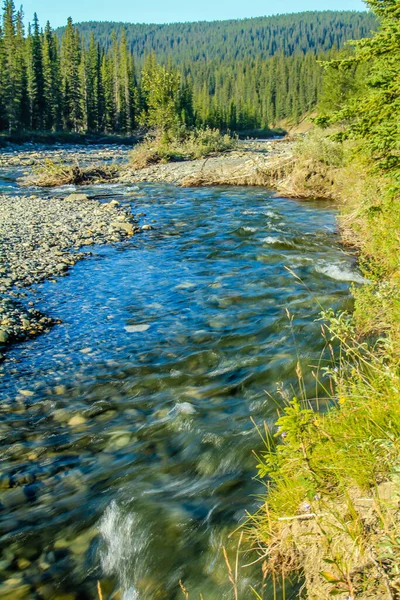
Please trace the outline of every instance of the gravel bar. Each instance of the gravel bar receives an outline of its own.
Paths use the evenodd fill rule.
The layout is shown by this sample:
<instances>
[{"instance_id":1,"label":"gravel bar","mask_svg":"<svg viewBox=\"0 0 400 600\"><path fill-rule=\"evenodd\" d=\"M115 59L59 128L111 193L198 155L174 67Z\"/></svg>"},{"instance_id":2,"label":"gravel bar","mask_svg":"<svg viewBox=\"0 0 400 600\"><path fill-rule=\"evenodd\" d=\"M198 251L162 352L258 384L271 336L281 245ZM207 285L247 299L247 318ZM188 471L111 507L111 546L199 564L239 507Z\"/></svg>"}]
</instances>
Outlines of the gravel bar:
<instances>
[{"instance_id":1,"label":"gravel bar","mask_svg":"<svg viewBox=\"0 0 400 600\"><path fill-rule=\"evenodd\" d=\"M46 280L65 275L70 267L91 252L76 252L81 248L97 244L116 243L142 230L134 220L133 215L122 208L114 200L106 204L90 199L84 194L72 194L63 199L52 198L0 196L0 361L4 358L2 353L9 344L38 334L49 329L57 321L45 316L37 310L32 302L25 306L23 289Z\"/></svg>"}]
</instances>

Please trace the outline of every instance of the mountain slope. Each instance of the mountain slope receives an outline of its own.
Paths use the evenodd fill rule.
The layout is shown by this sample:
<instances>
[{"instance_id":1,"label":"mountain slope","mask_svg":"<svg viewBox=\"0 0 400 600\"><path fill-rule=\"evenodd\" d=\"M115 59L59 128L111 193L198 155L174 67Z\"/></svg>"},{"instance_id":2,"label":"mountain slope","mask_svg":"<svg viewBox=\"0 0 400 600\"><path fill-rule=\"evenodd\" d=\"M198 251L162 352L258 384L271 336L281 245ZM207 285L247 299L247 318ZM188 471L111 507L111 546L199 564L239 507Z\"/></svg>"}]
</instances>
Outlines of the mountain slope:
<instances>
[{"instance_id":1,"label":"mountain slope","mask_svg":"<svg viewBox=\"0 0 400 600\"><path fill-rule=\"evenodd\" d=\"M265 59L281 52L289 56L298 52L315 54L342 47L347 40L369 36L371 31L377 27L377 20L370 12L340 11L317 11L246 19L209 22L179 23L161 25L153 24L136 24L92 21L78 24L78 28L88 43L91 33L107 49L111 44L111 35L114 30L119 38L124 27L129 45L136 59L140 59L145 55L154 51L159 60L164 61L171 58L175 64L215 59L220 61L256 58ZM63 27L57 31L62 36Z\"/></svg>"}]
</instances>

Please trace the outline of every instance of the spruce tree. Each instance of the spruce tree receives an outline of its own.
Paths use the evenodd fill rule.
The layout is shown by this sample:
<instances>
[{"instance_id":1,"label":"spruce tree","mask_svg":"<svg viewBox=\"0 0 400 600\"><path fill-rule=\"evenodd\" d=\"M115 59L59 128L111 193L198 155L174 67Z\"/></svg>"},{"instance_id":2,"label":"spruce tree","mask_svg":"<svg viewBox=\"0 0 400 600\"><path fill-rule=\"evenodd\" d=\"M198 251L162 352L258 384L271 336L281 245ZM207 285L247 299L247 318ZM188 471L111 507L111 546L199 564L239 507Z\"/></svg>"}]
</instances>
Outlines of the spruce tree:
<instances>
[{"instance_id":1,"label":"spruce tree","mask_svg":"<svg viewBox=\"0 0 400 600\"><path fill-rule=\"evenodd\" d=\"M61 42L61 68L63 103L63 126L65 130L76 132L80 130L83 124L82 99L83 98L81 76L81 42L79 32L74 26L70 17Z\"/></svg>"},{"instance_id":2,"label":"spruce tree","mask_svg":"<svg viewBox=\"0 0 400 600\"><path fill-rule=\"evenodd\" d=\"M17 25L17 17L13 0L5 0L4 4L3 21L3 39L4 65L3 94L4 110L7 127L10 133L21 127L21 104L24 93L24 63L17 38L16 23Z\"/></svg>"},{"instance_id":3,"label":"spruce tree","mask_svg":"<svg viewBox=\"0 0 400 600\"><path fill-rule=\"evenodd\" d=\"M33 30L31 34L30 28L26 44L27 52L27 85L29 105L29 121L30 129L35 130L43 130L45 113L45 101L44 86L43 65L42 42L37 15L35 12L33 22Z\"/></svg>"},{"instance_id":4,"label":"spruce tree","mask_svg":"<svg viewBox=\"0 0 400 600\"><path fill-rule=\"evenodd\" d=\"M43 81L44 111L43 120L45 129L58 131L61 127L62 115L62 106L63 100L62 96L60 64L58 52L58 41L49 23L47 21L43 36Z\"/></svg>"}]
</instances>

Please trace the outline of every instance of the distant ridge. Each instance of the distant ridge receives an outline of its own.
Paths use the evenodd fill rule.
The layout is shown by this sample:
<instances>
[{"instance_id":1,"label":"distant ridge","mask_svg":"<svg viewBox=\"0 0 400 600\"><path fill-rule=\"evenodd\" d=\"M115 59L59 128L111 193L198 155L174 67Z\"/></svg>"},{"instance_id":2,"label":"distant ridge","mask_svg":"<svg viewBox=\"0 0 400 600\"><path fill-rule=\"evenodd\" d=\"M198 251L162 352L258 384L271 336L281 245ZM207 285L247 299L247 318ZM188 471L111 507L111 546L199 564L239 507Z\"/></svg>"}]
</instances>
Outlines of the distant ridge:
<instances>
[{"instance_id":1,"label":"distant ridge","mask_svg":"<svg viewBox=\"0 0 400 600\"><path fill-rule=\"evenodd\" d=\"M342 47L347 40L368 37L377 24L376 18L370 12L342 11L311 11L281 15L222 21L201 21L190 23L154 24L138 24L115 22L99 22L93 21L76 24L87 43L91 34L107 49L111 44L111 35L114 30L119 38L124 27L130 49L139 63L146 54L155 52L158 59L162 61L172 59L175 64L181 64L216 59L220 62L253 58L265 59L279 53L290 56L296 53L320 53ZM64 28L60 28L56 31L62 36Z\"/></svg>"}]
</instances>

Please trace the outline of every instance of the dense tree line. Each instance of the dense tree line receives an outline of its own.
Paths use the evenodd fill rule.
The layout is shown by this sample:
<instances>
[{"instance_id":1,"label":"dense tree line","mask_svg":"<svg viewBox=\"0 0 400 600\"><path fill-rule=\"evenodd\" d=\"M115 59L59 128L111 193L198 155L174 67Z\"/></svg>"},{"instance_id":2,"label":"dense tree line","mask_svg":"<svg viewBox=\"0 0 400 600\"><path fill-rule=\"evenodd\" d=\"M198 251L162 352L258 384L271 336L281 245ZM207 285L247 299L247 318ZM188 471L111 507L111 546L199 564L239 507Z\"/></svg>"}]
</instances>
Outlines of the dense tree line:
<instances>
[{"instance_id":1,"label":"dense tree line","mask_svg":"<svg viewBox=\"0 0 400 600\"><path fill-rule=\"evenodd\" d=\"M161 102L169 118L188 125L208 125L223 129L240 130L266 128L286 117L297 119L315 106L322 83L322 70L315 58L316 52L334 50L350 37L365 35L374 22L367 13L307 13L262 19L226 22L220 23L199 23L171 26L155 26L163 34L157 43L140 42L139 36L134 43L131 37L135 27L155 27L151 26L117 26L114 32L109 26L105 38L101 33L104 23L92 28L89 38L86 29L74 25L70 18L62 33L53 31L49 23L41 30L36 14L25 32L22 10L16 11L13 0L5 0L0 38L0 129L12 132L18 130L129 133L140 125L151 126L156 124ZM208 41L208 60L200 59L202 46ZM142 48L140 57L135 56L140 43Z\"/></svg>"},{"instance_id":2,"label":"dense tree line","mask_svg":"<svg viewBox=\"0 0 400 600\"><path fill-rule=\"evenodd\" d=\"M92 37L88 47L83 44L81 36L69 18L61 43L49 23L41 31L36 14L28 31L24 31L22 10L16 11L13 0L5 0L2 27L0 31L0 129L12 132L20 129L58 131L101 131L130 132L137 125L137 86L134 61L123 34L119 40L113 35L110 49L106 53Z\"/></svg>"},{"instance_id":3,"label":"dense tree line","mask_svg":"<svg viewBox=\"0 0 400 600\"><path fill-rule=\"evenodd\" d=\"M246 19L206 22L163 24L138 24L103 22L87 22L76 25L88 45L91 34L106 48L110 45L111 34L114 30L119 38L125 31L129 48L138 62L153 51L161 62L166 62L170 57L175 65L181 65L186 62L198 62L214 60L221 62L248 59L266 59L277 54L283 53L288 56L297 53L312 53L317 54L342 47L347 40L368 37L377 26L376 16L369 12L339 11L313 11L294 14L288 14ZM64 31L60 28L59 35Z\"/></svg>"}]
</instances>

